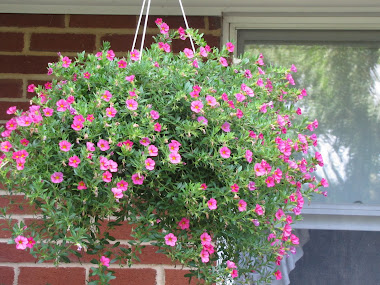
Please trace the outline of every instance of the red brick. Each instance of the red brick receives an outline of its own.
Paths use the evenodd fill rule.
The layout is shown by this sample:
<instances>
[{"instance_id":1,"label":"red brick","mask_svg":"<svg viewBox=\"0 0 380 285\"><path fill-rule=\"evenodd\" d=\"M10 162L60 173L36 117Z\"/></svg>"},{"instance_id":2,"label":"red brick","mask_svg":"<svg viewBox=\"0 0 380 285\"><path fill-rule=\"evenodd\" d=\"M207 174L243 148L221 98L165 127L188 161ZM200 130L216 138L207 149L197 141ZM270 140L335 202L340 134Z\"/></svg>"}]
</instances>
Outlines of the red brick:
<instances>
[{"instance_id":1,"label":"red brick","mask_svg":"<svg viewBox=\"0 0 380 285\"><path fill-rule=\"evenodd\" d=\"M17 106L18 110L19 109L27 110L29 108L30 104L29 102L0 102L0 120L8 120L12 118L14 116L6 114L6 110L10 107L13 106Z\"/></svg>"},{"instance_id":2,"label":"red brick","mask_svg":"<svg viewBox=\"0 0 380 285\"><path fill-rule=\"evenodd\" d=\"M70 22L69 26L72 27L98 28L135 28L137 23L136 16L128 15L70 15Z\"/></svg>"},{"instance_id":3,"label":"red brick","mask_svg":"<svg viewBox=\"0 0 380 285\"><path fill-rule=\"evenodd\" d=\"M154 16L149 16L148 25L148 27L153 27L151 28L157 27L157 33L159 33L159 31L157 26L154 21L158 18L162 18L163 22L164 22L169 25L170 30L171 29L178 29L181 25L181 27L186 28L186 26L184 20L182 16L167 16L163 17L159 16L156 16L152 15ZM187 21L190 28L199 29L204 29L205 27L204 17L202 16L189 16L188 18L187 16Z\"/></svg>"},{"instance_id":4,"label":"red brick","mask_svg":"<svg viewBox=\"0 0 380 285\"><path fill-rule=\"evenodd\" d=\"M156 285L156 270L150 269L135 269L125 268L123 269L113 269L111 270L115 272L114 275L117 278L108 283L111 285ZM98 280L98 277L92 277L91 280Z\"/></svg>"},{"instance_id":5,"label":"red brick","mask_svg":"<svg viewBox=\"0 0 380 285\"><path fill-rule=\"evenodd\" d=\"M2 219L0 219L0 238L10 238L12 234L13 233L9 230L8 221L9 220ZM17 220L13 219L11 222L11 228L9 229L12 229L13 225L17 223ZM0 275L1 277L1 273Z\"/></svg>"},{"instance_id":6,"label":"red brick","mask_svg":"<svg viewBox=\"0 0 380 285\"><path fill-rule=\"evenodd\" d=\"M3 195L5 196L0 196L0 208L9 206L7 213L20 214L32 214L36 212L37 210L32 205L28 204L27 200L25 200L23 195L15 195L11 196ZM13 201L13 203L12 204L9 202ZM20 206L22 206L22 209L20 209Z\"/></svg>"},{"instance_id":7,"label":"red brick","mask_svg":"<svg viewBox=\"0 0 380 285\"><path fill-rule=\"evenodd\" d=\"M111 45L111 49L116 52L119 52L124 51L122 52L130 51L132 47L134 35L111 34L107 34L102 37L101 38L101 43L105 42L109 42ZM139 48L139 44L135 46ZM147 34L146 38L150 37Z\"/></svg>"},{"instance_id":8,"label":"red brick","mask_svg":"<svg viewBox=\"0 0 380 285\"><path fill-rule=\"evenodd\" d=\"M165 269L165 285L172 285L187 284L191 285L204 284L204 282L200 282L199 280L194 277L192 278L190 284L189 282L189 278L184 276L184 275L190 273L188 272L190 271L186 270L185 270Z\"/></svg>"},{"instance_id":9,"label":"red brick","mask_svg":"<svg viewBox=\"0 0 380 285\"><path fill-rule=\"evenodd\" d=\"M0 73L9 73L32 74L47 74L47 67L49 62L54 62L58 60L58 57L54 56L36 56L14 55L0 55Z\"/></svg>"},{"instance_id":10,"label":"red brick","mask_svg":"<svg viewBox=\"0 0 380 285\"><path fill-rule=\"evenodd\" d=\"M211 35L204 35L204 38L207 43L210 47L215 47L220 48L220 37Z\"/></svg>"},{"instance_id":11,"label":"red brick","mask_svg":"<svg viewBox=\"0 0 380 285\"><path fill-rule=\"evenodd\" d=\"M50 51L71 52L69 51L78 52L85 51L92 52L95 48L95 35L87 34L62 34L40 33L35 33L31 35L30 50L35 51Z\"/></svg>"},{"instance_id":12,"label":"red brick","mask_svg":"<svg viewBox=\"0 0 380 285\"><path fill-rule=\"evenodd\" d=\"M16 249L16 245L14 244L10 244L0 243L0 262L9 262L13 263L28 262L35 262L37 261L28 251L24 250L20 250Z\"/></svg>"},{"instance_id":13,"label":"red brick","mask_svg":"<svg viewBox=\"0 0 380 285\"><path fill-rule=\"evenodd\" d=\"M22 51L24 46L24 35L21 33L14 33L0 32L0 51Z\"/></svg>"},{"instance_id":14,"label":"red brick","mask_svg":"<svg viewBox=\"0 0 380 285\"><path fill-rule=\"evenodd\" d=\"M11 27L13 26L18 27L64 27L64 15L58 15L28 14L0 14L0 26Z\"/></svg>"},{"instance_id":15,"label":"red brick","mask_svg":"<svg viewBox=\"0 0 380 285\"><path fill-rule=\"evenodd\" d=\"M0 267L0 273L1 279L0 284L5 285L13 285L14 277L14 269L10 267Z\"/></svg>"},{"instance_id":16,"label":"red brick","mask_svg":"<svg viewBox=\"0 0 380 285\"><path fill-rule=\"evenodd\" d=\"M22 89L23 85L23 81L22 80L14 79L0 79L0 98L21 98L23 90Z\"/></svg>"},{"instance_id":17,"label":"red brick","mask_svg":"<svg viewBox=\"0 0 380 285\"><path fill-rule=\"evenodd\" d=\"M174 264L169 257L162 253L155 253L158 249L158 247L152 246L146 246L143 250L142 248L142 253L137 255L140 259L139 265L140 264L168 264L172 265Z\"/></svg>"},{"instance_id":18,"label":"red brick","mask_svg":"<svg viewBox=\"0 0 380 285\"><path fill-rule=\"evenodd\" d=\"M221 20L222 21L221 17L215 16L210 16L208 17L209 25L209 30L217 30L221 28L221 22L222 24Z\"/></svg>"},{"instance_id":19,"label":"red brick","mask_svg":"<svg viewBox=\"0 0 380 285\"><path fill-rule=\"evenodd\" d=\"M39 285L43 284L58 285L64 285L68 284L73 285L81 285L86 284L85 279L85 268L71 268L67 267L65 268L61 267L57 268L52 268L20 267L20 273L18 279L18 285Z\"/></svg>"},{"instance_id":20,"label":"red brick","mask_svg":"<svg viewBox=\"0 0 380 285\"><path fill-rule=\"evenodd\" d=\"M111 236L115 238L117 239L115 240L130 240L134 238L131 236L132 230L132 225L128 224L129 223L125 221L121 223L123 225L119 226L115 226L113 229L107 228L108 221L106 221L102 223L100 227L100 231L103 233L107 231L109 234Z\"/></svg>"}]
</instances>

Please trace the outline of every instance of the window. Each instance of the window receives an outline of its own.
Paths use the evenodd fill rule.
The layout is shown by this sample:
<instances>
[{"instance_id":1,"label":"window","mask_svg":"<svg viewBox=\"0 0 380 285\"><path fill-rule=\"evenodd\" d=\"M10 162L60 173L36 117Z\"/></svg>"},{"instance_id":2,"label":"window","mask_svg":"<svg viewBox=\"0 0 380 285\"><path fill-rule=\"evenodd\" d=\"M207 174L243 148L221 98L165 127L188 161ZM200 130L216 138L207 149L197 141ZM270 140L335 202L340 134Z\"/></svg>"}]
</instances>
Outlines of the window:
<instances>
[{"instance_id":1,"label":"window","mask_svg":"<svg viewBox=\"0 0 380 285\"><path fill-rule=\"evenodd\" d=\"M323 155L326 167L316 175L329 179L328 198L319 197L303 210L304 221L295 225L302 244L296 254L290 257L280 266L285 279L272 284L358 284L360 279L366 284L377 284L380 274L370 274L378 270L371 265L380 263L380 258L372 254L380 245L376 242L380 237L380 142L380 71L380 21L372 17L345 17L342 13L327 17L312 16L308 17L291 16L267 17L263 16L249 17L226 16L224 24L224 41L235 40L238 54L245 52L256 54L263 53L266 64L276 64L287 66L296 65L298 72L293 76L300 87L305 88L309 95L299 105L311 119L318 118L319 128L315 131L318 136L318 149Z\"/></svg>"}]
</instances>

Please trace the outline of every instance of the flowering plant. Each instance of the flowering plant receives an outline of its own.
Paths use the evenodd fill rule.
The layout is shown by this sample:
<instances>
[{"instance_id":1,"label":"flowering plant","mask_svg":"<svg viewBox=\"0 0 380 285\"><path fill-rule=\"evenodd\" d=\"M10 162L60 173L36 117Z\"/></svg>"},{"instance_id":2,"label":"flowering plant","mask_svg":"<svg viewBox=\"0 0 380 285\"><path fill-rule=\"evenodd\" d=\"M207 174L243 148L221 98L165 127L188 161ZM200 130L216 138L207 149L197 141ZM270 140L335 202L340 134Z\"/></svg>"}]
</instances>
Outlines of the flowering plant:
<instances>
[{"instance_id":1,"label":"flowering plant","mask_svg":"<svg viewBox=\"0 0 380 285\"><path fill-rule=\"evenodd\" d=\"M28 250L42 261L69 262L72 254L80 258L84 252L99 256L91 262L100 265L91 272L100 278L90 284L105 284L114 277L107 268L111 262L128 263L136 257L136 251L144 241L157 246L171 258L191 268L191 275L210 283L224 282L245 274L261 282L268 282L273 278L281 279L281 273L272 268L299 243L291 228L294 219L299 219L305 198L309 199L313 193L324 194L319 188L328 184L325 179L318 181L312 174L318 165L323 166L322 156L311 147L317 145L317 136L309 132L318 127L318 122L298 119L302 112L294 104L308 94L296 88L291 74L297 71L295 66L288 68L266 65L262 55L252 58L243 57L236 62L230 61L234 45L228 42L221 50L209 47L196 30L170 30L167 24L157 19L160 33L150 48L143 51L134 50L125 58L117 58L107 43L96 55L81 53L74 59L62 56L58 62L49 64L48 73L54 75L52 81L42 86L29 85L28 91L36 93L28 110L24 111L11 107L7 114L14 114L2 131L0 168L1 181L11 193L21 193L39 209L39 223L30 225L16 224L12 229L17 249ZM118 245L112 236L100 226L103 221L111 228L120 226L124 220L133 225L133 240L129 249ZM198 47L195 51L188 48L176 55L171 52L172 39L186 39L190 34Z\"/></svg>"}]
</instances>

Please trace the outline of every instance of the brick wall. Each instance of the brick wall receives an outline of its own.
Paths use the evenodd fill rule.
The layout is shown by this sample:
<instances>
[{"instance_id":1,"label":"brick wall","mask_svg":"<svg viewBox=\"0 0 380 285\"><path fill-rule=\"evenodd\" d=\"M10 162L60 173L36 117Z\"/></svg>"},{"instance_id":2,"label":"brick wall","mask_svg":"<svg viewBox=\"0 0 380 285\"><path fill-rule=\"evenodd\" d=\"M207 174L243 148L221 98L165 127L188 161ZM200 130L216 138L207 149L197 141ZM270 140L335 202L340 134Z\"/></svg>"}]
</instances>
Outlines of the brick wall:
<instances>
[{"instance_id":1,"label":"brick wall","mask_svg":"<svg viewBox=\"0 0 380 285\"><path fill-rule=\"evenodd\" d=\"M42 84L49 80L46 74L46 67L48 62L57 61L57 51L68 56L75 56L77 52L85 50L90 53L95 52L99 49L103 41L109 41L117 56L123 56L131 47L138 18L137 16L89 15L47 15L25 14L0 14L0 124L4 124L9 117L5 112L9 107L15 105L26 110L30 98L26 91L27 86L32 83ZM90 263L82 263L63 264L57 269L52 263L36 264L34 258L28 253L15 249L15 245L6 244L10 237L9 232L0 230L0 284L5 285L17 284L22 285L66 284L75 285L85 284L89 274ZM175 285L188 284L188 280L183 277L186 271L172 264L168 258L161 254L156 254L153 246L147 245L141 256L141 262L130 268L121 269L117 266L112 266L115 270L117 279L109 284L158 285ZM193 16L188 18L189 25L205 34L205 38L210 46L220 46L221 17L213 17ZM32 222L34 217L32 209L27 206L22 210L17 206L12 206L14 222L24 221L27 225ZM172 28L184 27L183 18L179 16L161 17ZM125 245L130 235L130 228L126 225L113 234ZM146 46L152 42L151 35L157 34L158 30L154 24L155 16L151 16L147 32ZM179 41L173 43L173 51L177 52L185 47L190 47L188 42ZM0 208L10 203L5 191L0 190ZM23 202L23 196L18 196L16 200ZM0 220L0 225L5 221Z\"/></svg>"}]
</instances>

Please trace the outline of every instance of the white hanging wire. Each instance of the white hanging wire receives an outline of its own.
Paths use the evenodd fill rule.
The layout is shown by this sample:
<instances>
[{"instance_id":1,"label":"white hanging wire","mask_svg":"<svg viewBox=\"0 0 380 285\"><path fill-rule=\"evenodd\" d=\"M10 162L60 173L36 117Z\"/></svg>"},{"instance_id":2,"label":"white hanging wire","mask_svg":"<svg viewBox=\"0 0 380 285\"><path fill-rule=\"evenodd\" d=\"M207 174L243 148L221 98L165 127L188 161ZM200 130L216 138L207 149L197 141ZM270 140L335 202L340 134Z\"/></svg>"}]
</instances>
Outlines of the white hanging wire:
<instances>
[{"instance_id":1,"label":"white hanging wire","mask_svg":"<svg viewBox=\"0 0 380 285\"><path fill-rule=\"evenodd\" d=\"M146 0L144 0L142 6L140 13L140 14L137 26L135 33L134 39L131 51L133 51L135 47L136 42L139 29L140 25L143 12L145 5Z\"/></svg>"},{"instance_id":2,"label":"white hanging wire","mask_svg":"<svg viewBox=\"0 0 380 285\"><path fill-rule=\"evenodd\" d=\"M189 29L188 23L186 18L182 3L182 2L183 1L179 0L179 2L181 9L184 20L186 27L186 29ZM190 34L189 36L190 40L194 55L196 53L195 50L194 44L192 38Z\"/></svg>"},{"instance_id":3,"label":"white hanging wire","mask_svg":"<svg viewBox=\"0 0 380 285\"><path fill-rule=\"evenodd\" d=\"M151 0L148 0L147 10L145 18L144 28L143 29L142 39L140 49L140 59L141 61L144 44L146 33L147 24L149 15ZM141 22L142 16L145 6L145 4L146 0L144 0L142 6L139 17L138 23L137 25L135 34L131 51L133 51L135 47L136 42L139 29ZM189 29L189 26L187 20L181 0L179 0L179 3L186 27L186 29ZM189 33L189 37L191 44L194 55L195 53L195 48L192 37Z\"/></svg>"}]
</instances>

